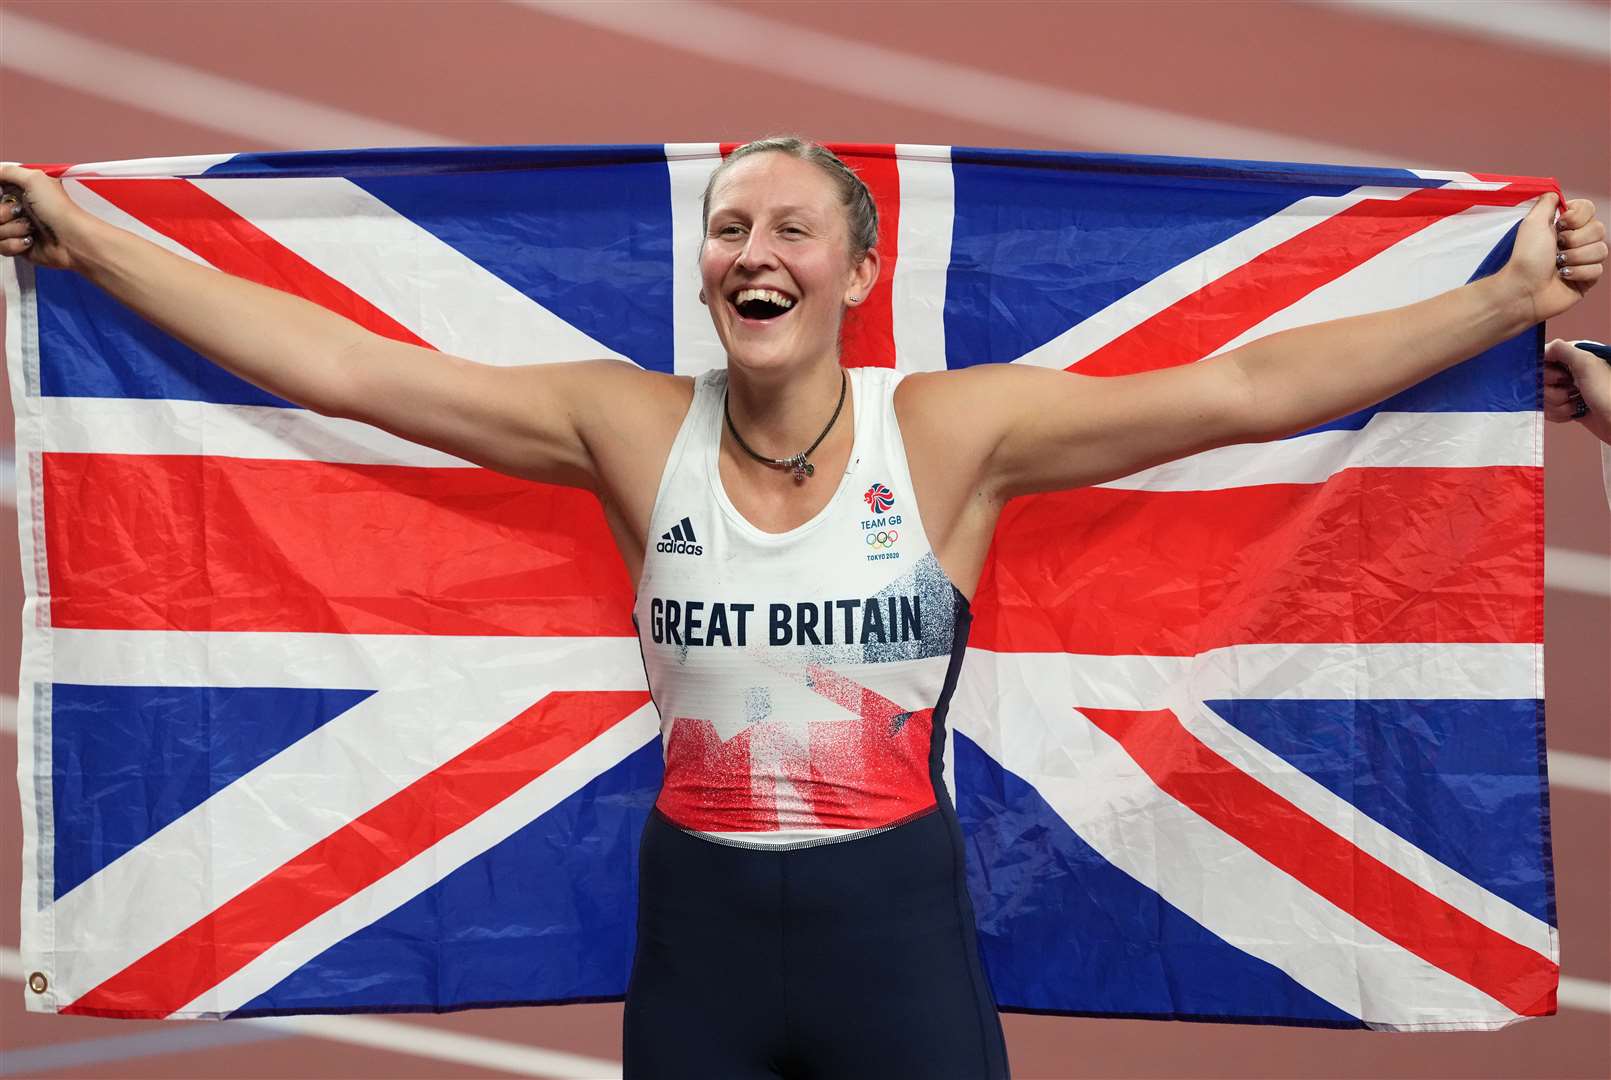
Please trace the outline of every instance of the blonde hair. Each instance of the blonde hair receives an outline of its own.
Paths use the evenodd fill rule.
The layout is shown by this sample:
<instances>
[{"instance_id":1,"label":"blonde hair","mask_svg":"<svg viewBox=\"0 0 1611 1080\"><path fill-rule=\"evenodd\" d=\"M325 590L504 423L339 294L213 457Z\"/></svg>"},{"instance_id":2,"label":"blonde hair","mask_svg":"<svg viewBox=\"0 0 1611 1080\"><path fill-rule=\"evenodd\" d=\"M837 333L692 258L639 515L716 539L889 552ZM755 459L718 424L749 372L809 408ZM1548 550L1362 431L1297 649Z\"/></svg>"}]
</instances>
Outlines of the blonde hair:
<instances>
[{"instance_id":1,"label":"blonde hair","mask_svg":"<svg viewBox=\"0 0 1611 1080\"><path fill-rule=\"evenodd\" d=\"M707 229L711 195L719 178L741 159L763 153L782 153L813 164L823 170L835 184L848 218L852 262L858 262L876 245L878 232L878 213L875 201L866 184L836 155L821 144L795 136L781 135L766 137L744 144L733 150L711 176L702 196L702 232Z\"/></svg>"}]
</instances>

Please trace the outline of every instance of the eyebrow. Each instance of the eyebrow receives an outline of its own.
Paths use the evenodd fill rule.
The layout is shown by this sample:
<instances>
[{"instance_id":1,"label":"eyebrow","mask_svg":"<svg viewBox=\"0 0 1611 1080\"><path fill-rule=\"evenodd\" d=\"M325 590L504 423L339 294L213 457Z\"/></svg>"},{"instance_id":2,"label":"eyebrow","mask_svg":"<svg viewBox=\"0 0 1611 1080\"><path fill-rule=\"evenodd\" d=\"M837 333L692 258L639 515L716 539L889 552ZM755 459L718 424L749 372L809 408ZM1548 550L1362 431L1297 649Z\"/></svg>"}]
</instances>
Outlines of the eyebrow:
<instances>
[{"instance_id":1,"label":"eyebrow","mask_svg":"<svg viewBox=\"0 0 1611 1080\"><path fill-rule=\"evenodd\" d=\"M807 206L790 204L776 208L776 214L781 217L796 216L815 217L816 211ZM735 207L718 205L710 215L710 219L714 220L725 214L734 214L739 212Z\"/></svg>"}]
</instances>

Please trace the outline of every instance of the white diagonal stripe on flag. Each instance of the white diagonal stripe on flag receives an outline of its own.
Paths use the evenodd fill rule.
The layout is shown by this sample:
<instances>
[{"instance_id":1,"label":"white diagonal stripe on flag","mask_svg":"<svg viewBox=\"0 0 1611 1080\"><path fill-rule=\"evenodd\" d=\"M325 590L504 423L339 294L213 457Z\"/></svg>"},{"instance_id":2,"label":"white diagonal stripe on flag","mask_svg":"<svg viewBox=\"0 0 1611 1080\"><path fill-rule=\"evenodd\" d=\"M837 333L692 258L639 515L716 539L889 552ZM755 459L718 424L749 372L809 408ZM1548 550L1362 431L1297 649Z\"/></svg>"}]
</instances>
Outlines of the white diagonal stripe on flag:
<instances>
[{"instance_id":1,"label":"white diagonal stripe on flag","mask_svg":"<svg viewBox=\"0 0 1611 1080\"><path fill-rule=\"evenodd\" d=\"M1516 206L1474 206L1434 222L1309 293L1222 346L1216 353L1226 352L1282 330L1405 306L1444 293L1466 283L1508 229L1524 217L1533 204L1529 201Z\"/></svg>"},{"instance_id":2,"label":"white diagonal stripe on flag","mask_svg":"<svg viewBox=\"0 0 1611 1080\"><path fill-rule=\"evenodd\" d=\"M472 686L461 680L414 690L376 693L289 746L127 852L56 901L50 915L59 922L86 929L74 948L57 952L52 979L63 1001L82 995L349 822L469 748L554 690L574 690L569 681L539 683L504 672L499 679L482 672ZM138 920L126 916L125 900L133 894L150 899ZM640 746L653 732L647 722L635 744ZM330 769L331 761L350 762L351 769ZM198 861L212 854L204 874ZM274 826L264 829L265 813Z\"/></svg>"},{"instance_id":3,"label":"white diagonal stripe on flag","mask_svg":"<svg viewBox=\"0 0 1611 1080\"><path fill-rule=\"evenodd\" d=\"M52 915L59 924L84 928L73 949L57 952L52 981L65 1001L81 995L191 925L293 857L470 746L513 717L554 687L501 687L480 681L473 689L457 684L375 694L335 717L219 791L101 869L54 902ZM138 920L124 913L127 896L147 898ZM350 762L351 769L331 769L331 761Z\"/></svg>"},{"instance_id":4,"label":"white diagonal stripe on flag","mask_svg":"<svg viewBox=\"0 0 1611 1080\"><path fill-rule=\"evenodd\" d=\"M658 719L653 704L646 704L499 804L270 947L242 969L179 1010L178 1016L209 1016L227 1013L245 1005L330 947L395 910L547 812L657 737ZM541 963L541 956L534 951L531 963Z\"/></svg>"},{"instance_id":5,"label":"white diagonal stripe on flag","mask_svg":"<svg viewBox=\"0 0 1611 1080\"><path fill-rule=\"evenodd\" d=\"M75 203L96 216L188 260L202 265L211 266L210 262L172 238L158 231L105 198L85 184L74 180L64 180L64 187Z\"/></svg>"},{"instance_id":6,"label":"white diagonal stripe on flag","mask_svg":"<svg viewBox=\"0 0 1611 1080\"><path fill-rule=\"evenodd\" d=\"M349 288L441 352L499 366L601 358L627 359L557 316L483 266L344 177L281 177L269 179L218 178L189 181L294 253ZM426 293L452 298L451 305L420 305L421 283L428 283Z\"/></svg>"},{"instance_id":7,"label":"white diagonal stripe on flag","mask_svg":"<svg viewBox=\"0 0 1611 1080\"><path fill-rule=\"evenodd\" d=\"M1101 348L1137 326L1268 251L1291 240L1325 220L1368 199L1397 200L1423 189L1362 186L1340 196L1305 196L1278 213L1265 218L1158 275L1061 334L1018 358L1016 362L1063 369Z\"/></svg>"},{"instance_id":8,"label":"white diagonal stripe on flag","mask_svg":"<svg viewBox=\"0 0 1611 1080\"><path fill-rule=\"evenodd\" d=\"M1203 704L1182 693L1173 709L1185 728L1216 753L1355 846L1475 920L1553 960L1558 960L1558 942L1555 928L1458 872L1364 813L1214 713ZM1536 769L1536 764L1518 763L1519 769Z\"/></svg>"},{"instance_id":9,"label":"white diagonal stripe on flag","mask_svg":"<svg viewBox=\"0 0 1611 1080\"><path fill-rule=\"evenodd\" d=\"M1068 826L1098 854L1228 943L1279 968L1317 996L1372 1025L1436 1024L1454 1016L1472 1026L1501 1026L1517 1018L1511 1010L1372 930L1161 790L1117 741L1071 708L1062 723L1046 723L1036 739L999 742L962 729L1005 768L1029 782ZM1306 949L1298 952L1272 939L1267 923L1269 910L1287 911L1314 930ZM997 700L1022 710L1044 710L1046 701L1015 700L1025 693L1040 699L1040 690L1013 679L1002 679ZM1212 867L1213 888L1203 879Z\"/></svg>"},{"instance_id":10,"label":"white diagonal stripe on flag","mask_svg":"<svg viewBox=\"0 0 1611 1080\"><path fill-rule=\"evenodd\" d=\"M1412 167L1409 171L1422 178L1445 181L1444 188L1451 190L1498 190L1506 186L1508 180L1486 181L1479 180L1469 172L1450 170L1437 170Z\"/></svg>"},{"instance_id":11,"label":"white diagonal stripe on flag","mask_svg":"<svg viewBox=\"0 0 1611 1080\"><path fill-rule=\"evenodd\" d=\"M1277 967L1322 998L1373 1025L1399 1026L1478 1018L1497 1027L1515 1020L1515 1013L1477 989L1399 946L1319 895L1160 790L1117 742L1076 713L1061 744L1090 754L1076 777L1033 776L1038 790L1077 834L1106 858L1230 944ZM1295 923L1320 926L1302 951L1273 944L1267 924L1271 910L1291 912ZM1211 868L1214 888L1206 888L1205 868ZM1145 820L1134 812L1146 806Z\"/></svg>"}]
</instances>

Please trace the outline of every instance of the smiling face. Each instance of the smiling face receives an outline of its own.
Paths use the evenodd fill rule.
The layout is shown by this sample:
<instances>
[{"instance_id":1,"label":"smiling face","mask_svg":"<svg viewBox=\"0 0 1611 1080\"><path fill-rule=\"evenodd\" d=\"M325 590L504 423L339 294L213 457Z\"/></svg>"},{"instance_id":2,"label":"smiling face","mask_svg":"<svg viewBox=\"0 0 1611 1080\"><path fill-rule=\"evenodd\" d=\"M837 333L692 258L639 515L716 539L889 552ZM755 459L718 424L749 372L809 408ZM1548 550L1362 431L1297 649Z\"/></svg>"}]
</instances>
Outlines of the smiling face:
<instances>
[{"instance_id":1,"label":"smiling face","mask_svg":"<svg viewBox=\"0 0 1611 1080\"><path fill-rule=\"evenodd\" d=\"M731 365L758 372L803 365L827 356L837 360L839 325L850 297L865 297L877 276L878 256L872 251L853 264L846 211L833 180L816 165L784 153L766 152L742 159L720 177L712 194L700 265L704 298Z\"/></svg>"}]
</instances>

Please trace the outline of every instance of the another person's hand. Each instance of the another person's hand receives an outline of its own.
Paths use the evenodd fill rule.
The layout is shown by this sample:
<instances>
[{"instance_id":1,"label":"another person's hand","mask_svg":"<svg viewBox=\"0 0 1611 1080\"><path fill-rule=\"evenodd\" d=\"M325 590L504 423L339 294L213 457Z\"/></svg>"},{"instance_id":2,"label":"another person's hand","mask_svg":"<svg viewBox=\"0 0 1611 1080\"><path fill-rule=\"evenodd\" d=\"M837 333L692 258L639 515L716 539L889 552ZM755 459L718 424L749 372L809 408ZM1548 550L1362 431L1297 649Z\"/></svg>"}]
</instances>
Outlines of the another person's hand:
<instances>
[{"instance_id":1,"label":"another person's hand","mask_svg":"<svg viewBox=\"0 0 1611 1080\"><path fill-rule=\"evenodd\" d=\"M1546 418L1553 422L1578 421L1604 443L1611 445L1611 362L1574 343L1558 339L1550 342L1545 348L1544 410Z\"/></svg>"}]
</instances>

